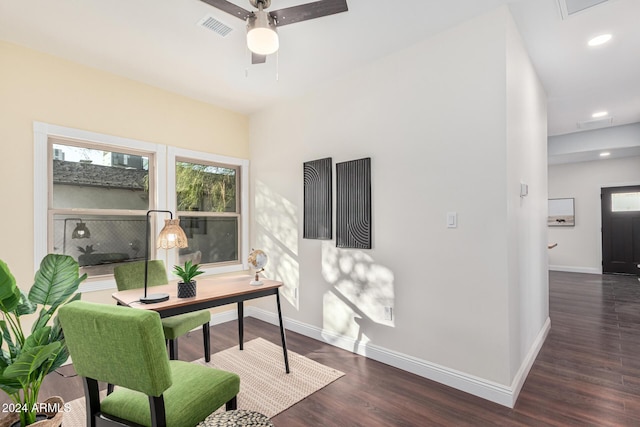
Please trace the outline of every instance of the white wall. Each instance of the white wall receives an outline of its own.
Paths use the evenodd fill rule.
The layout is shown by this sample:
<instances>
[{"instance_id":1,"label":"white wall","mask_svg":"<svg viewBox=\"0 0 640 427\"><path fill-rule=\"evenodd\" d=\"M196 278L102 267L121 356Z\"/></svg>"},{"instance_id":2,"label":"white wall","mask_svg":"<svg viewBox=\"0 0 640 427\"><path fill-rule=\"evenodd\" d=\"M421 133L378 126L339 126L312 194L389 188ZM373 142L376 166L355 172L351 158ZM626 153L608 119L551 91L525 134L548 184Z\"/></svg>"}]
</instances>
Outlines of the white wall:
<instances>
[{"instance_id":1,"label":"white wall","mask_svg":"<svg viewBox=\"0 0 640 427\"><path fill-rule=\"evenodd\" d=\"M549 241L559 244L549 252L549 263L552 270L581 272L598 274L602 272L601 212L600 195L600 188L624 185L640 185L640 156L619 159L604 159L596 161L554 165L549 165L549 198L575 198L575 227L549 227Z\"/></svg>"},{"instance_id":2,"label":"white wall","mask_svg":"<svg viewBox=\"0 0 640 427\"><path fill-rule=\"evenodd\" d=\"M545 268L538 254L527 259L535 273L525 280L521 279L523 257L537 251L530 248L546 237L523 242L522 256L507 257L520 238L512 239L513 227L543 234L538 225L546 198L545 172L546 150L544 95L517 39L507 44L515 29L506 8L501 8L387 57L305 97L251 117L252 243L268 252L270 259L266 274L286 282L284 313L291 321L317 331L328 342L352 342L353 349L367 354L384 354L408 364L425 368L422 374L489 398L491 393L510 395L515 372L523 362L520 339L532 346L531 329L543 329L538 315L547 308L537 296L526 313L509 307L513 291L521 298L523 287L532 287L542 294L547 282L538 276ZM373 250L337 250L334 241L302 240L303 210L302 163L324 157L333 157L333 163L371 156L372 160ZM513 211L508 207L518 201L519 179L528 179L533 190L526 204ZM532 166L517 177L507 170L507 160L527 158L532 155ZM526 86L514 96L507 96L507 68L511 74L509 83ZM446 212L458 212L458 229L446 228ZM383 319L384 306L392 306L395 316L393 321ZM507 110L523 108L522 113L507 115ZM507 56L518 55L507 67ZM523 319L536 311L535 320ZM269 301L258 306L273 309Z\"/></svg>"},{"instance_id":3,"label":"white wall","mask_svg":"<svg viewBox=\"0 0 640 427\"><path fill-rule=\"evenodd\" d=\"M517 394L546 335L548 315L547 226L547 147L546 143L547 121L546 96L513 21L507 19L507 184L506 188L509 231L508 236L508 277L510 341L510 374ZM521 183L527 187L528 195L521 196Z\"/></svg>"}]
</instances>

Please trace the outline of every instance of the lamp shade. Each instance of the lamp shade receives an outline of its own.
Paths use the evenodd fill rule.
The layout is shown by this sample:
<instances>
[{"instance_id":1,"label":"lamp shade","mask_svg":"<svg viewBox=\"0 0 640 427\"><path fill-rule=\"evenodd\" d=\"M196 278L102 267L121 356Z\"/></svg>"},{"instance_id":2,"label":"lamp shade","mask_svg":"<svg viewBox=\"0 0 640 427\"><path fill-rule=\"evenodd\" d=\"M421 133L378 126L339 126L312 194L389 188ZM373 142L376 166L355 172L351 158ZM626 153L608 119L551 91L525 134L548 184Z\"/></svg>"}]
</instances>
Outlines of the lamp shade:
<instances>
[{"instance_id":1,"label":"lamp shade","mask_svg":"<svg viewBox=\"0 0 640 427\"><path fill-rule=\"evenodd\" d=\"M165 219L165 225L159 234L157 241L157 248L170 249L176 247L181 248L185 248L189 245L184 231L179 224L179 219L175 219Z\"/></svg>"},{"instance_id":2,"label":"lamp shade","mask_svg":"<svg viewBox=\"0 0 640 427\"><path fill-rule=\"evenodd\" d=\"M89 238L90 238L90 232L85 223L81 221L76 225L76 226L72 233L72 239Z\"/></svg>"},{"instance_id":3,"label":"lamp shade","mask_svg":"<svg viewBox=\"0 0 640 427\"><path fill-rule=\"evenodd\" d=\"M279 40L274 20L266 11L260 10L255 12L247 20L247 47L254 53L262 55L268 55L276 52L279 48Z\"/></svg>"}]
</instances>

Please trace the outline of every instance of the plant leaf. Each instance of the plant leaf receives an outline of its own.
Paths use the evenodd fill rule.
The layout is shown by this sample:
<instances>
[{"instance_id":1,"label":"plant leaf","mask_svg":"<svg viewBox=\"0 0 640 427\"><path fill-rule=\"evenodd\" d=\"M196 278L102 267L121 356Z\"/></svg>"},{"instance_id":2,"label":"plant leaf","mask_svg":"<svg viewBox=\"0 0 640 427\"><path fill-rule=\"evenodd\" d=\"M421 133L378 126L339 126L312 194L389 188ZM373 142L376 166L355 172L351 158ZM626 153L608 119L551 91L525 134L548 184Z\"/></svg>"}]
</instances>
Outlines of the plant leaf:
<instances>
[{"instance_id":1,"label":"plant leaf","mask_svg":"<svg viewBox=\"0 0 640 427\"><path fill-rule=\"evenodd\" d=\"M6 263L0 260L0 310L6 313L13 311L20 301L20 291L16 284L16 280L10 271Z\"/></svg>"},{"instance_id":2,"label":"plant leaf","mask_svg":"<svg viewBox=\"0 0 640 427\"><path fill-rule=\"evenodd\" d=\"M23 351L27 351L31 348L34 348L38 346L43 346L51 342L50 335L51 335L52 327L48 326L39 329L33 332L25 341L23 347Z\"/></svg>"},{"instance_id":3,"label":"plant leaf","mask_svg":"<svg viewBox=\"0 0 640 427\"><path fill-rule=\"evenodd\" d=\"M56 341L60 342L61 346L60 350L57 354L51 365L45 375L49 373L54 371L60 367L66 362L69 357L69 353L64 338L64 334L62 329L57 314L53 319L53 325L51 330L50 339L51 342ZM77 294L72 300L79 299L80 295L81 294Z\"/></svg>"},{"instance_id":4,"label":"plant leaf","mask_svg":"<svg viewBox=\"0 0 640 427\"><path fill-rule=\"evenodd\" d=\"M4 349L0 349L0 368L2 369L7 366L11 363L11 359L9 353L7 353Z\"/></svg>"},{"instance_id":5,"label":"plant leaf","mask_svg":"<svg viewBox=\"0 0 640 427\"><path fill-rule=\"evenodd\" d=\"M60 341L61 347L56 356L53 362L49 368L45 375L56 370L64 364L70 356L65 342L64 340Z\"/></svg>"},{"instance_id":6,"label":"plant leaf","mask_svg":"<svg viewBox=\"0 0 640 427\"><path fill-rule=\"evenodd\" d=\"M80 283L86 276L79 278L79 268L77 263L71 256L56 254L49 254L41 261L40 268L36 274L34 283L29 293L28 299L34 303L45 305L54 305L59 304L76 291Z\"/></svg>"},{"instance_id":7,"label":"plant leaf","mask_svg":"<svg viewBox=\"0 0 640 427\"><path fill-rule=\"evenodd\" d=\"M3 376L10 379L14 378L18 380L28 380L30 375L38 369L44 363L52 357L55 357L61 346L61 342L53 342L43 346L38 346L24 350L20 355L14 362L14 363L6 368Z\"/></svg>"},{"instance_id":8,"label":"plant leaf","mask_svg":"<svg viewBox=\"0 0 640 427\"><path fill-rule=\"evenodd\" d=\"M9 358L12 359L17 356L18 350L16 347L7 324L3 319L0 323L0 327L2 330L2 335L9 351Z\"/></svg>"},{"instance_id":9,"label":"plant leaf","mask_svg":"<svg viewBox=\"0 0 640 427\"><path fill-rule=\"evenodd\" d=\"M15 379L5 377L4 372L6 367L2 367L0 371L0 388L8 394L10 395L18 393L21 389L21 385L19 381Z\"/></svg>"},{"instance_id":10,"label":"plant leaf","mask_svg":"<svg viewBox=\"0 0 640 427\"><path fill-rule=\"evenodd\" d=\"M20 289L20 298L19 303L15 310L15 315L19 316L31 314L35 312L38 306L29 300L27 295Z\"/></svg>"},{"instance_id":11,"label":"plant leaf","mask_svg":"<svg viewBox=\"0 0 640 427\"><path fill-rule=\"evenodd\" d=\"M177 265L174 266L174 273L181 278L183 282L187 283L193 279L194 277L204 273L204 271L199 270L199 264L193 264L191 260L185 261L184 268Z\"/></svg>"},{"instance_id":12,"label":"plant leaf","mask_svg":"<svg viewBox=\"0 0 640 427\"><path fill-rule=\"evenodd\" d=\"M52 306L48 309L43 308L40 312L37 321L33 325L32 329L32 333L38 329L45 327L58 308L62 304L57 304ZM67 303L81 299L81 294L77 292Z\"/></svg>"}]
</instances>

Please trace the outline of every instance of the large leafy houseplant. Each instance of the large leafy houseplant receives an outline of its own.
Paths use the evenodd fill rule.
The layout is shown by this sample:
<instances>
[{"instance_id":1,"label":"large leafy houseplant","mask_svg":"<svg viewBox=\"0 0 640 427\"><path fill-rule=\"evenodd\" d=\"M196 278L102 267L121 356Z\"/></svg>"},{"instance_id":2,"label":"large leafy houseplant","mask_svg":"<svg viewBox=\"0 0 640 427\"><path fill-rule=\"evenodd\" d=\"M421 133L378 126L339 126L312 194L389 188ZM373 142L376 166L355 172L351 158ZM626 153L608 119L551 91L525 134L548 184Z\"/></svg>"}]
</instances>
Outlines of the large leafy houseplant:
<instances>
[{"instance_id":1,"label":"large leafy houseplant","mask_svg":"<svg viewBox=\"0 0 640 427\"><path fill-rule=\"evenodd\" d=\"M0 311L2 311L0 346L0 389L6 392L20 410L20 426L26 426L35 422L38 405L38 395L40 387L46 375L58 368L66 361L69 355L60 325L55 315L57 308L66 303L80 298L80 294L75 294L80 283L86 278L86 274L80 277L78 263L70 256L54 254L49 254L42 261L29 293L25 294L18 286L6 263L0 260ZM29 334L25 333L21 320L22 316L33 314L38 310L38 304L41 307Z\"/></svg>"}]
</instances>

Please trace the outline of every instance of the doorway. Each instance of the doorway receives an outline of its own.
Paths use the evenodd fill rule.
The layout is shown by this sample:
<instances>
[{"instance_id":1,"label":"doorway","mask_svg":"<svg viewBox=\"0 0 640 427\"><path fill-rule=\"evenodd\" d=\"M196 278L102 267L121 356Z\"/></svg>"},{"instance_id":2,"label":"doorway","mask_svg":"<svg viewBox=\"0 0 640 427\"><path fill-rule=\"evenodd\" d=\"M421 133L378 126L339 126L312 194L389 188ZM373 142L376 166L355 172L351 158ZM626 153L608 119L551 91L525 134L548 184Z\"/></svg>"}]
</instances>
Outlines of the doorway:
<instances>
[{"instance_id":1,"label":"doorway","mask_svg":"<svg viewBox=\"0 0 640 427\"><path fill-rule=\"evenodd\" d=\"M601 189L602 229L602 261L603 273L640 275L640 185L635 186L609 187Z\"/></svg>"}]
</instances>

